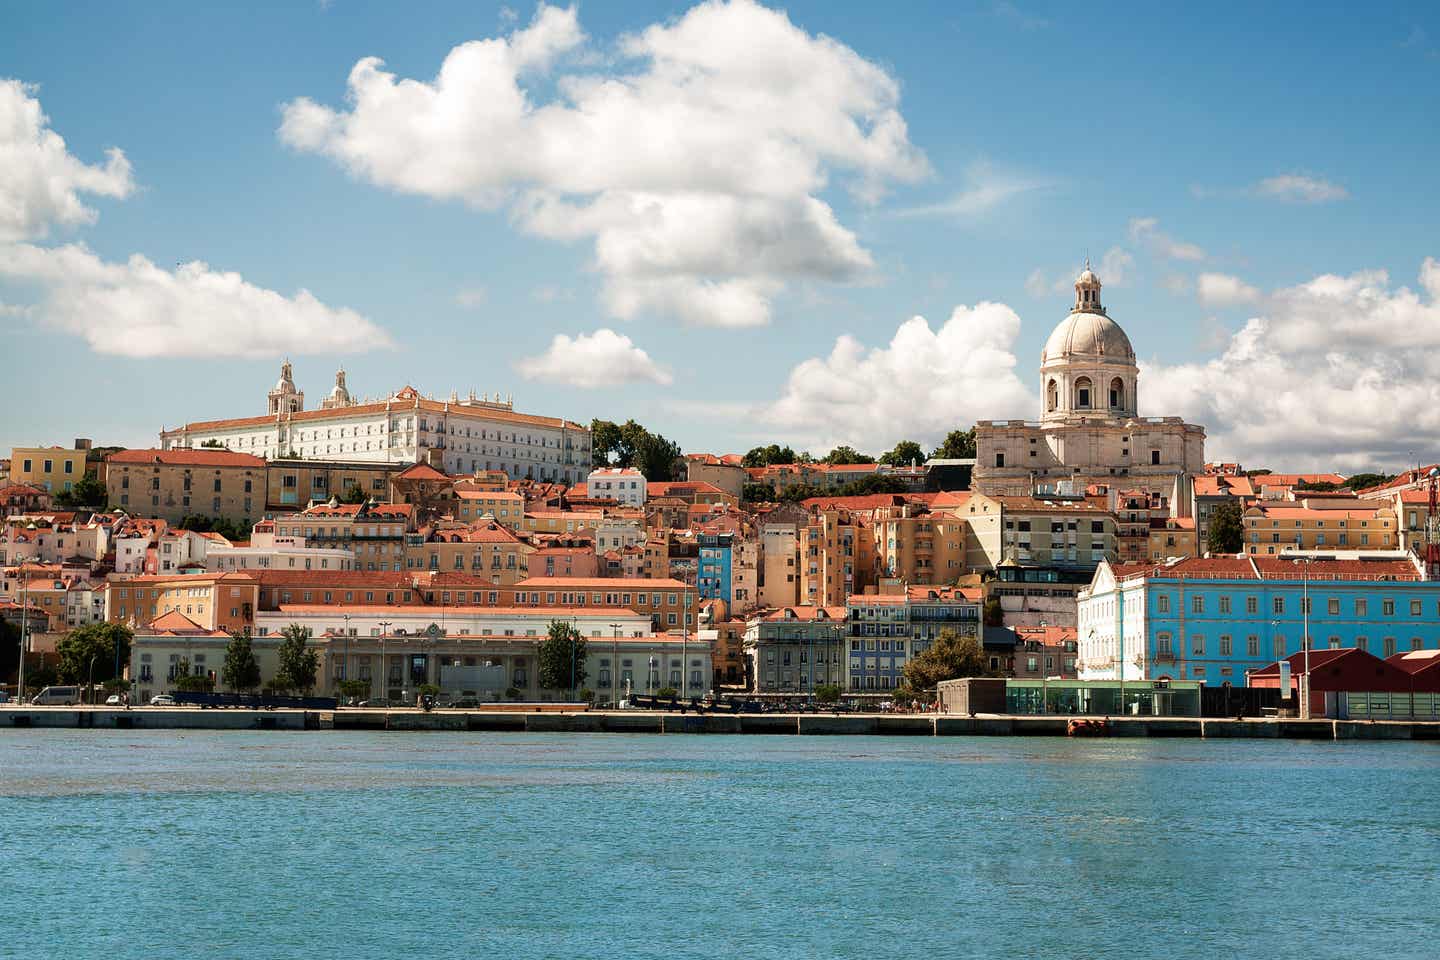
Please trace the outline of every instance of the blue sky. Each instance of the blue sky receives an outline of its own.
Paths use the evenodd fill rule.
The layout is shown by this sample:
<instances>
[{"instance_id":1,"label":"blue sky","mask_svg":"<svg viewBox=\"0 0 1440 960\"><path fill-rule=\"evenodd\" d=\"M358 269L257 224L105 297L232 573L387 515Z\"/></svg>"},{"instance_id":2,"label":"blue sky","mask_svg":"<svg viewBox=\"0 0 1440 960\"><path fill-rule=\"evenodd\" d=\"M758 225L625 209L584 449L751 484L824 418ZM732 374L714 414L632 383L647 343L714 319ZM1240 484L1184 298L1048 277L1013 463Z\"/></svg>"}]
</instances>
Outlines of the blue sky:
<instances>
[{"instance_id":1,"label":"blue sky","mask_svg":"<svg viewBox=\"0 0 1440 960\"><path fill-rule=\"evenodd\" d=\"M1141 414L1184 415L1209 427L1209 454L1259 465L1354 469L1437 456L1440 266L1434 269L1440 94L1440 15L1434 5L1267 4L1156 9L1126 5L792 3L762 22L796 32L805 57L876 94L904 123L903 144L884 155L816 147L818 185L785 190L755 172L645 173L644 152L671 132L651 127L643 143L600 143L614 169L585 171L589 140L556 172L531 175L522 152L500 173L421 169L440 153L422 145L405 157L403 124L376 140L342 139L329 127L281 136L299 97L344 118L347 75L362 57L381 57L388 72L429 85L456 45L528 30L537 8L481 3L332 3L30 5L9 10L0 40L0 77L22 81L75 161L100 168L116 146L131 166L126 188L77 194L95 216L10 231L28 253L0 271L0 324L12 357L0 447L90 437L138 446L179 420L258 414L283 352L291 355L301 387L318 400L343 362L354 392L501 390L522 409L577 419L635 417L692 450L736 451L773 438L820 449L844 440L875 452L906 436L928 442L979 417L1033 416L1039 347L1071 302L1066 283L1088 253L1106 282L1105 301L1142 356ZM520 74L530 107L573 102L573 79L635 79L652 61L617 42L659 24L675 61L688 66L720 49L751 59L741 8L721 8L683 43L688 4L587 4L555 30L564 37ZM764 199L770 249L742 271L762 289L763 315L696 307L696 284L726 278L736 245L693 238L710 221L677 203L678 230L634 239L624 218L586 232L569 206L543 227L517 199L536 184L570 204L683 190ZM110 266L140 254L164 272L195 260L289 299L304 288L321 303L256 342L245 319L267 308L257 293L231 315L224 283L201 298L165 301L188 346L140 347L118 302L136 302L120 278L98 300L51 251L78 242ZM713 90L704 76L685 87L718 110L713 156L739 153L752 140L724 101L774 83L768 102L793 106L775 69L728 76L722 63ZM759 133L787 146L812 122L848 108L820 103ZM826 205L842 238L814 241L797 205L812 197ZM672 131L690 169L710 159L694 127ZM656 293L651 272L679 257L702 264ZM553 336L588 337L613 330L588 353L551 352ZM481 138L467 153L481 165L518 147ZM626 267L602 261L596 237L620 238ZM0 201L20 179L0 148ZM493 97L476 94L450 104L483 112Z\"/></svg>"}]
</instances>

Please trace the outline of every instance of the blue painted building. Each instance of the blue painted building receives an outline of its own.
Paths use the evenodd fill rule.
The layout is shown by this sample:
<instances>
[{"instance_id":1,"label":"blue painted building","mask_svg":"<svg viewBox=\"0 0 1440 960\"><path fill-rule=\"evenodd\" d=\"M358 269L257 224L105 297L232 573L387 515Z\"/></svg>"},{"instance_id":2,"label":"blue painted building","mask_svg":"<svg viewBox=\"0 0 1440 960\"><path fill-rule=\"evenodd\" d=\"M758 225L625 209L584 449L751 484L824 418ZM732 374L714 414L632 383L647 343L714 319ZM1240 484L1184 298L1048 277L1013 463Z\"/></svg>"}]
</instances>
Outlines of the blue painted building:
<instances>
[{"instance_id":1,"label":"blue painted building","mask_svg":"<svg viewBox=\"0 0 1440 960\"><path fill-rule=\"evenodd\" d=\"M697 591L701 599L722 599L728 604L733 600L732 574L734 538L731 533L717 534L702 534L698 536Z\"/></svg>"},{"instance_id":2,"label":"blue painted building","mask_svg":"<svg viewBox=\"0 0 1440 960\"><path fill-rule=\"evenodd\" d=\"M1408 650L1440 648L1440 581L1425 579L1422 565L1413 558L1389 553L1366 559L1313 558L1307 561L1262 557L1188 558L1161 565L1100 565L1090 586L1077 596L1079 679L1198 680L1210 685L1246 685L1246 674L1302 650L1307 620L1311 649L1360 648L1380 658Z\"/></svg>"}]
</instances>

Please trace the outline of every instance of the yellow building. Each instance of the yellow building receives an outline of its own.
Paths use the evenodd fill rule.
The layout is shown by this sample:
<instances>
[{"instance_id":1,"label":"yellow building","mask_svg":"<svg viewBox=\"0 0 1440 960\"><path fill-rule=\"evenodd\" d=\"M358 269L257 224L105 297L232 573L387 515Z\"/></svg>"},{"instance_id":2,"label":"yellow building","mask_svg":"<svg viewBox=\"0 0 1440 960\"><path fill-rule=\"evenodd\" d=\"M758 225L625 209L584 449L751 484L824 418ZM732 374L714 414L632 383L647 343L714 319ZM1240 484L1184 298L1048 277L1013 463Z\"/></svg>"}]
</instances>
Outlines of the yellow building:
<instances>
[{"instance_id":1,"label":"yellow building","mask_svg":"<svg viewBox=\"0 0 1440 960\"><path fill-rule=\"evenodd\" d=\"M530 556L535 552L535 547L519 538L514 531L497 521L486 520L464 527L431 530L424 536L417 535L407 538L405 546L405 566L411 570L463 572L487 579L499 585L509 586L529 577Z\"/></svg>"},{"instance_id":2,"label":"yellow building","mask_svg":"<svg viewBox=\"0 0 1440 960\"><path fill-rule=\"evenodd\" d=\"M259 581L247 571L178 576L145 576L108 581L105 586L105 616L108 621L136 626L146 624L170 612L180 613L207 630L248 631L253 625L259 598Z\"/></svg>"},{"instance_id":3,"label":"yellow building","mask_svg":"<svg viewBox=\"0 0 1440 960\"><path fill-rule=\"evenodd\" d=\"M109 502L132 516L163 518L172 525L193 514L249 525L265 513L267 474L265 461L259 457L218 449L170 450L142 449L121 451L108 455L106 483Z\"/></svg>"},{"instance_id":4,"label":"yellow building","mask_svg":"<svg viewBox=\"0 0 1440 960\"><path fill-rule=\"evenodd\" d=\"M390 478L405 469L408 464L290 459L274 459L266 462L266 507L269 512L301 510L315 500L329 500L332 496L345 499L357 486L366 497L383 502L391 500Z\"/></svg>"},{"instance_id":5,"label":"yellow building","mask_svg":"<svg viewBox=\"0 0 1440 960\"><path fill-rule=\"evenodd\" d=\"M874 584L876 561L874 541L869 532L846 510L814 510L809 522L798 531L797 544L799 564L799 591L801 604L829 607L843 606L848 596Z\"/></svg>"},{"instance_id":6,"label":"yellow building","mask_svg":"<svg viewBox=\"0 0 1440 960\"><path fill-rule=\"evenodd\" d=\"M12 449L11 465L9 483L29 485L53 493L68 491L85 475L87 458L91 445L89 440L76 440L74 450L57 446L47 447L17 447Z\"/></svg>"},{"instance_id":7,"label":"yellow building","mask_svg":"<svg viewBox=\"0 0 1440 960\"><path fill-rule=\"evenodd\" d=\"M1395 510L1390 504L1372 506L1373 501L1366 501L1366 506L1357 508L1325 509L1298 506L1291 502L1258 503L1244 511L1245 552L1252 555L1277 555L1296 550L1394 550L1400 547Z\"/></svg>"},{"instance_id":8,"label":"yellow building","mask_svg":"<svg viewBox=\"0 0 1440 960\"><path fill-rule=\"evenodd\" d=\"M902 506L878 508L873 514L873 534L881 576L924 585L951 584L967 572L967 542L969 526L966 521L946 513L933 513L920 506L908 504Z\"/></svg>"},{"instance_id":9,"label":"yellow building","mask_svg":"<svg viewBox=\"0 0 1440 960\"><path fill-rule=\"evenodd\" d=\"M1149 521L1149 543L1148 560L1159 561L1180 557L1201 557L1202 552L1198 538L1195 518L1157 518Z\"/></svg>"},{"instance_id":10,"label":"yellow building","mask_svg":"<svg viewBox=\"0 0 1440 960\"><path fill-rule=\"evenodd\" d=\"M491 489L478 489L468 485L464 486L456 484L455 491L454 517L457 521L468 522L490 517L505 526L515 529L524 529L525 501L523 495L517 492Z\"/></svg>"}]
</instances>

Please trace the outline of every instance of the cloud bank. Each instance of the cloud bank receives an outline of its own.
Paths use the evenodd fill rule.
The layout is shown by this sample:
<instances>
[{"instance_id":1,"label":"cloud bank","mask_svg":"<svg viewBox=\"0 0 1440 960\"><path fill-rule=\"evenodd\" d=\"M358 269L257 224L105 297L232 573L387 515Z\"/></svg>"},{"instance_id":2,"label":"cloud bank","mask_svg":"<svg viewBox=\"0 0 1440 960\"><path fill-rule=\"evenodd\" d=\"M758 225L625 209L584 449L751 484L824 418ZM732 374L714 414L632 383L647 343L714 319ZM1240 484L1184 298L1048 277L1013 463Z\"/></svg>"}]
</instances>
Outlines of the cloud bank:
<instances>
[{"instance_id":1,"label":"cloud bank","mask_svg":"<svg viewBox=\"0 0 1440 960\"><path fill-rule=\"evenodd\" d=\"M899 85L889 73L837 41L799 29L783 14L747 0L711 1L670 22L654 24L602 51L589 49L575 9L541 5L530 23L504 36L462 43L450 51L433 80L399 78L374 56L359 60L348 76L345 107L333 108L303 96L285 105L278 136L295 150L328 156L358 179L404 193L463 202L484 210L505 209L519 229L553 240L591 242L608 312L623 319L650 312L696 324L743 327L768 323L774 297L792 280L854 281L871 271L873 259L820 195L837 178L861 203L877 200L891 183L916 181L930 172L923 154L910 144L899 106Z\"/></svg>"}]
</instances>

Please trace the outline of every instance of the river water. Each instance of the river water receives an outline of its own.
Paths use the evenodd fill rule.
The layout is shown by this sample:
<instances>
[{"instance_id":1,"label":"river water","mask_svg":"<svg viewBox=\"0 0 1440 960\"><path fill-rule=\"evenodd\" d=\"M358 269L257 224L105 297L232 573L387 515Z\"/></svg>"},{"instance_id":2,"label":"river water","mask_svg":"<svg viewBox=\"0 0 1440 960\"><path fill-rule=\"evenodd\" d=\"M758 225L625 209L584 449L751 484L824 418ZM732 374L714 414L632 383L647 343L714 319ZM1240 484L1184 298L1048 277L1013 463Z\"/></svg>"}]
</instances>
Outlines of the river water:
<instances>
[{"instance_id":1,"label":"river water","mask_svg":"<svg viewBox=\"0 0 1440 960\"><path fill-rule=\"evenodd\" d=\"M615 735L58 731L0 731L0 957L330 957L1119 958L1436 957L1440 895L1440 745L1411 743Z\"/></svg>"}]
</instances>

